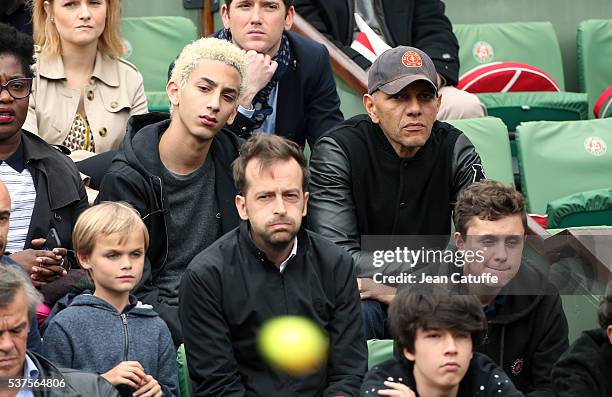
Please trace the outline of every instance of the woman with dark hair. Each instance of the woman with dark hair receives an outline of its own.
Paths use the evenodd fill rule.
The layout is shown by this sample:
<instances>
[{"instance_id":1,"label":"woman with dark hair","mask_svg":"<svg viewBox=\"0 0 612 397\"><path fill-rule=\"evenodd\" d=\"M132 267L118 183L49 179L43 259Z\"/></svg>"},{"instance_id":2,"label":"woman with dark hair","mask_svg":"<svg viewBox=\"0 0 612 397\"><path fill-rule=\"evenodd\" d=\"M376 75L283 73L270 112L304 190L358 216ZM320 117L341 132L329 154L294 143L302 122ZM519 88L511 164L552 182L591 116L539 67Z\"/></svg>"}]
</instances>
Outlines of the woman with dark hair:
<instances>
[{"instance_id":1,"label":"woman with dark hair","mask_svg":"<svg viewBox=\"0 0 612 397\"><path fill-rule=\"evenodd\" d=\"M130 115L147 113L147 106L142 77L135 66L120 58L123 52L122 44L119 32L120 0L33 0L33 22L35 43L39 46L35 68L36 72L28 115L24 129L37 134L51 144L62 144L72 151L82 151L100 153L115 149L121 144ZM85 157L83 152L73 155L73 160Z\"/></svg>"}]
</instances>

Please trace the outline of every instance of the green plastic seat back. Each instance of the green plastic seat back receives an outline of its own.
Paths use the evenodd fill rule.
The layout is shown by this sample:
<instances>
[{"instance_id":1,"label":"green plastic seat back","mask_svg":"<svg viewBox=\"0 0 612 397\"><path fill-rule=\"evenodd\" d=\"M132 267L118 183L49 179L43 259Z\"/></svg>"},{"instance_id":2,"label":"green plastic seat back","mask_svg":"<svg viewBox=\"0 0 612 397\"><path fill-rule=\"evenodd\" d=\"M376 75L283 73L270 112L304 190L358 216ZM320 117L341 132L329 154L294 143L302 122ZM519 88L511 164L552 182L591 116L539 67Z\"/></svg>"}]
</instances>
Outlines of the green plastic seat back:
<instances>
[{"instance_id":1,"label":"green plastic seat back","mask_svg":"<svg viewBox=\"0 0 612 397\"><path fill-rule=\"evenodd\" d=\"M612 119L595 119L591 120L556 122L527 122L518 126L516 139L522 187L523 192L527 197L529 212L545 213L548 202L577 193L612 186L612 125Z\"/></svg>"},{"instance_id":2,"label":"green plastic seat back","mask_svg":"<svg viewBox=\"0 0 612 397\"><path fill-rule=\"evenodd\" d=\"M510 92L506 93L494 93L478 94L480 101L487 109L489 115L503 119L509 131L515 131L517 126L522 122L529 121L567 121L588 119L588 108L586 95L581 93L561 92Z\"/></svg>"},{"instance_id":3,"label":"green plastic seat back","mask_svg":"<svg viewBox=\"0 0 612 397\"><path fill-rule=\"evenodd\" d=\"M390 339L372 339L367 341L368 351L368 369L370 369L376 365L392 358L393 358L394 345L394 341Z\"/></svg>"},{"instance_id":4,"label":"green plastic seat back","mask_svg":"<svg viewBox=\"0 0 612 397\"><path fill-rule=\"evenodd\" d=\"M184 344L181 344L177 352L177 359L179 380L180 396L183 397L190 397L192 393L192 386L187 365L187 359Z\"/></svg>"},{"instance_id":5,"label":"green plastic seat back","mask_svg":"<svg viewBox=\"0 0 612 397\"><path fill-rule=\"evenodd\" d=\"M578 193L552 201L548 203L546 212L548 216L548 227L557 228L564 228L584 226L612 226L612 188L606 188L587 191Z\"/></svg>"},{"instance_id":6,"label":"green plastic seat back","mask_svg":"<svg viewBox=\"0 0 612 397\"><path fill-rule=\"evenodd\" d=\"M168 109L168 99L165 90L169 65L177 57L184 46L199 37L197 28L191 20L185 17L167 16L154 17L130 17L121 19L121 31L127 51L124 58L138 67L144 78L144 84L150 111L163 111Z\"/></svg>"},{"instance_id":7,"label":"green plastic seat back","mask_svg":"<svg viewBox=\"0 0 612 397\"><path fill-rule=\"evenodd\" d=\"M593 107L598 98L607 86L612 84L612 19L599 19L583 21L579 24L577 38L578 68L579 86L581 91L587 93L589 104L589 116L593 118L592 114Z\"/></svg>"},{"instance_id":8,"label":"green plastic seat back","mask_svg":"<svg viewBox=\"0 0 612 397\"><path fill-rule=\"evenodd\" d=\"M472 69L485 63L501 61L522 62L540 68L553 78L563 91L565 86L561 53L559 43L551 22L514 22L512 23L456 24L452 28L459 42L460 76Z\"/></svg>"},{"instance_id":9,"label":"green plastic seat back","mask_svg":"<svg viewBox=\"0 0 612 397\"><path fill-rule=\"evenodd\" d=\"M505 125L500 119L492 117L456 120L446 121L464 132L473 144L480 156L482 161L485 173L488 179L497 180L507 184L514 184L510 146L508 131Z\"/></svg>"}]
</instances>

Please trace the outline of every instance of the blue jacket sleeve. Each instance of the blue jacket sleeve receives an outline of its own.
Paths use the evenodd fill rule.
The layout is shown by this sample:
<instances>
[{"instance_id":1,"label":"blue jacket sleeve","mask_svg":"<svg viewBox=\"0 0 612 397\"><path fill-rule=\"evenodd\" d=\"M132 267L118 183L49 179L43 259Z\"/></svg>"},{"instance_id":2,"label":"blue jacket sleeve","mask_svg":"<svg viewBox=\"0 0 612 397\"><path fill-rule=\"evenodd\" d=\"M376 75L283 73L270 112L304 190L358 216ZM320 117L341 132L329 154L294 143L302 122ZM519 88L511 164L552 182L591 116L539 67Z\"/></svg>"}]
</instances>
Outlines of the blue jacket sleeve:
<instances>
[{"instance_id":1,"label":"blue jacket sleeve","mask_svg":"<svg viewBox=\"0 0 612 397\"><path fill-rule=\"evenodd\" d=\"M176 351L168 328L163 321L160 321L162 328L159 337L158 345L159 349L158 364L159 372L157 380L161 387L164 396L177 397L180 395L179 389L178 370L178 366L176 358Z\"/></svg>"},{"instance_id":2,"label":"blue jacket sleeve","mask_svg":"<svg viewBox=\"0 0 612 397\"><path fill-rule=\"evenodd\" d=\"M69 368L73 368L73 339L65 329L56 320L52 320L45 332L45 335L42 345L42 355L59 367Z\"/></svg>"},{"instance_id":3,"label":"blue jacket sleeve","mask_svg":"<svg viewBox=\"0 0 612 397\"><path fill-rule=\"evenodd\" d=\"M30 329L28 335L27 350L33 352L40 354L42 351L41 337L38 328L37 320L36 319L36 315L33 315L30 321Z\"/></svg>"}]
</instances>

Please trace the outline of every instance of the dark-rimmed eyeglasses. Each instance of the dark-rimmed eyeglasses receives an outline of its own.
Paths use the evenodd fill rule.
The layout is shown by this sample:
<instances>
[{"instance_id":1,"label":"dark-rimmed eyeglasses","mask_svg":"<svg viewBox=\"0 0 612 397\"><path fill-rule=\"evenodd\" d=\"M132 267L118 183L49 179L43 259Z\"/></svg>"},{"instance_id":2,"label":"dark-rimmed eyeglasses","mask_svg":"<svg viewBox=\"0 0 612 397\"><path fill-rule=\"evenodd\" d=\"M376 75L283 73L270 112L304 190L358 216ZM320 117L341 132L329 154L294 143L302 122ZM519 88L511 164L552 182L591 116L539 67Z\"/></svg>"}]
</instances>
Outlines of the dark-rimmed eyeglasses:
<instances>
[{"instance_id":1,"label":"dark-rimmed eyeglasses","mask_svg":"<svg viewBox=\"0 0 612 397\"><path fill-rule=\"evenodd\" d=\"M18 78L10 80L5 84L0 84L0 96L3 90L7 90L10 96L15 99L22 99L27 97L30 95L32 86L32 78Z\"/></svg>"}]
</instances>

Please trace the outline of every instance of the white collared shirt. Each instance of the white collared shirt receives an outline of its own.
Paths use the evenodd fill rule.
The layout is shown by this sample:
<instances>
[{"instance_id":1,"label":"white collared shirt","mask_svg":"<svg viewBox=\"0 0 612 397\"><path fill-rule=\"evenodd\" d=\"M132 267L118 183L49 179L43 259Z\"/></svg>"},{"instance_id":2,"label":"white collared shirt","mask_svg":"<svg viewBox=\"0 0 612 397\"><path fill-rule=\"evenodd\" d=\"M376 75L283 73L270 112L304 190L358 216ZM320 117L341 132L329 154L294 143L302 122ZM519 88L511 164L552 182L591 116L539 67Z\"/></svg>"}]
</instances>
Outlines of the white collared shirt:
<instances>
[{"instance_id":1,"label":"white collared shirt","mask_svg":"<svg viewBox=\"0 0 612 397\"><path fill-rule=\"evenodd\" d=\"M39 371L37 367L27 354L26 354L25 358L24 367L23 379L31 379L33 380L39 378ZM30 388L22 387L17 394L16 397L34 397L33 390Z\"/></svg>"},{"instance_id":2,"label":"white collared shirt","mask_svg":"<svg viewBox=\"0 0 612 397\"><path fill-rule=\"evenodd\" d=\"M291 260L297 254L297 250L298 242L297 237L295 237L293 247L289 255L280 265L279 269L282 274L289 260Z\"/></svg>"}]
</instances>

